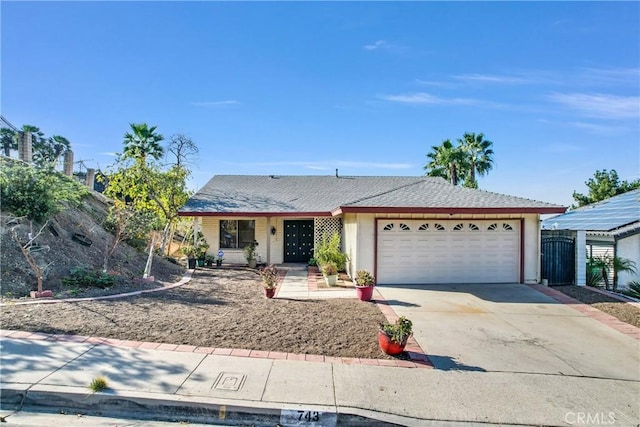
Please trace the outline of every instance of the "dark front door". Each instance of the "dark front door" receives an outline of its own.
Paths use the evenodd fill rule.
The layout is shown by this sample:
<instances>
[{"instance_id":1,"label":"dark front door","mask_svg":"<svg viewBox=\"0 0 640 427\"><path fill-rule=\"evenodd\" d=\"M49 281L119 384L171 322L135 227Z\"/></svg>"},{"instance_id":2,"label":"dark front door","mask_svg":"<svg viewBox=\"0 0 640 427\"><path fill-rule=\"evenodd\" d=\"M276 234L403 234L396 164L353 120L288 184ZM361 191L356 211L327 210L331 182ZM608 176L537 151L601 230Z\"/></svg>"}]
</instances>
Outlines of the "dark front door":
<instances>
[{"instance_id":1,"label":"dark front door","mask_svg":"<svg viewBox=\"0 0 640 427\"><path fill-rule=\"evenodd\" d=\"M314 244L313 231L313 220L284 220L284 262L308 262L311 257L311 250Z\"/></svg>"}]
</instances>

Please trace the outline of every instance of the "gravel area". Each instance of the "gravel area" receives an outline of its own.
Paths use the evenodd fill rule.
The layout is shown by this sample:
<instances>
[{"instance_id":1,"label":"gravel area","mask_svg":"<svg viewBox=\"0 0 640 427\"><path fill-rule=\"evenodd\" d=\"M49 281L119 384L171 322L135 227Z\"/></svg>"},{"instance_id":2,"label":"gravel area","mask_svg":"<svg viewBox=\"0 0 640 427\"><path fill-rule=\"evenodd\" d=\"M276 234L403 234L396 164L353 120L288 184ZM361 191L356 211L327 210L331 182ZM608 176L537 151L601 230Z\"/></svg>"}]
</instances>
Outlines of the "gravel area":
<instances>
[{"instance_id":1,"label":"gravel area","mask_svg":"<svg viewBox=\"0 0 640 427\"><path fill-rule=\"evenodd\" d=\"M554 286L553 288L567 295L613 316L624 322L640 328L640 309L632 305L616 299L612 297L595 292L586 287L581 287L569 285L567 286Z\"/></svg>"}]
</instances>

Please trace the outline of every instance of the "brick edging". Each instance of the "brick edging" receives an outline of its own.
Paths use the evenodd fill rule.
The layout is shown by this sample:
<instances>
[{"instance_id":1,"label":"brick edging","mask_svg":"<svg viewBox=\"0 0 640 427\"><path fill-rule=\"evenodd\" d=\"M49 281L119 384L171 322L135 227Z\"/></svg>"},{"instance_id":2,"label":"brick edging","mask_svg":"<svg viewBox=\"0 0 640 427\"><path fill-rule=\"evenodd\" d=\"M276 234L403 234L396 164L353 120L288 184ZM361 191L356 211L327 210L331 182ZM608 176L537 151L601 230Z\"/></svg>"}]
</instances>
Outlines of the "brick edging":
<instances>
[{"instance_id":1,"label":"brick edging","mask_svg":"<svg viewBox=\"0 0 640 427\"><path fill-rule=\"evenodd\" d=\"M370 365L409 368L423 368L432 367L431 363L417 360L385 359L373 359L349 357L336 357L320 355L292 353L258 350L221 348L138 341L76 335L62 335L35 332L0 329L0 338L23 339L38 341L48 341L81 343L99 345L105 345L122 348L127 348L194 353L279 360L293 360L315 362Z\"/></svg>"},{"instance_id":2,"label":"brick edging","mask_svg":"<svg viewBox=\"0 0 640 427\"><path fill-rule=\"evenodd\" d=\"M577 311L585 315L634 339L640 340L640 328L634 326L620 320L613 316L601 311L596 308L584 303L557 290L545 286L534 284L526 284L531 288L543 294L552 298L558 302L568 306Z\"/></svg>"}]
</instances>

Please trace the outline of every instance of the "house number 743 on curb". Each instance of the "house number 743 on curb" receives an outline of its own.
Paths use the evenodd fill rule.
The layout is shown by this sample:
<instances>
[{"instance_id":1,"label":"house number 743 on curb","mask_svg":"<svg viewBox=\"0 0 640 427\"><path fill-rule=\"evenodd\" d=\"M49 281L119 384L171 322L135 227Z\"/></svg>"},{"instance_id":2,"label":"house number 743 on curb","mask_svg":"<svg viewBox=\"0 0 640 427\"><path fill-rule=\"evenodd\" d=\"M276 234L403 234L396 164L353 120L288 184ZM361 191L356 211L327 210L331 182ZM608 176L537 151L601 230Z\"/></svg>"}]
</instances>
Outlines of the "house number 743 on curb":
<instances>
[{"instance_id":1,"label":"house number 743 on curb","mask_svg":"<svg viewBox=\"0 0 640 427\"><path fill-rule=\"evenodd\" d=\"M325 427L336 427L337 414L317 411L293 410L282 410L281 412L280 423L284 426L303 426L308 427L312 426Z\"/></svg>"}]
</instances>

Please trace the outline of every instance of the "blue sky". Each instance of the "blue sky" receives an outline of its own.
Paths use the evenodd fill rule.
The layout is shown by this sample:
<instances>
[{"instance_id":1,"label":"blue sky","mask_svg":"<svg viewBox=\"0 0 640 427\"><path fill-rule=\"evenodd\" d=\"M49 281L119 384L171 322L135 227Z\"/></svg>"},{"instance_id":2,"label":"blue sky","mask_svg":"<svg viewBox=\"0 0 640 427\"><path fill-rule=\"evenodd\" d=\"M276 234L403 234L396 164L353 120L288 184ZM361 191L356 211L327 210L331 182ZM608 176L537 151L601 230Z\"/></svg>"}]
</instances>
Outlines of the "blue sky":
<instances>
[{"instance_id":1,"label":"blue sky","mask_svg":"<svg viewBox=\"0 0 640 427\"><path fill-rule=\"evenodd\" d=\"M634 2L199 2L1 2L1 112L13 125L34 124L48 135L62 134L72 142L76 160L85 160L89 166L105 168L112 163L130 123L148 122L166 137L181 132L191 137L201 150L189 187L196 190L215 174L333 174L337 167L342 175L422 175L427 151L445 139L458 139L466 132L481 132L494 143L495 165L489 175L479 180L481 189L569 205L573 189L586 193L584 182L598 169L616 169L623 180L640 178L640 3Z\"/></svg>"}]
</instances>

